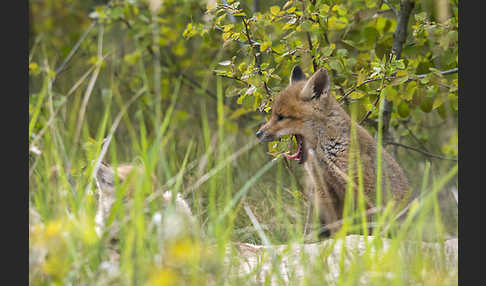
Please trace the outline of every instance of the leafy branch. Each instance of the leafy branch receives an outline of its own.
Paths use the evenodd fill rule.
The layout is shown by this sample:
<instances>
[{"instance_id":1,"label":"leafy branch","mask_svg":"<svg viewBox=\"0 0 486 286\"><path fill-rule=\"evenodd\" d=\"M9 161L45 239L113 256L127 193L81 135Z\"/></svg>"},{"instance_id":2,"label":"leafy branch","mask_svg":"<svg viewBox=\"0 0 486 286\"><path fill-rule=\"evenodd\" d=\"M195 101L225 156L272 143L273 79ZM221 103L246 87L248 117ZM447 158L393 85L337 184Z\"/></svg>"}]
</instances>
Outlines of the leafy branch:
<instances>
[{"instance_id":1,"label":"leafy branch","mask_svg":"<svg viewBox=\"0 0 486 286\"><path fill-rule=\"evenodd\" d=\"M364 81L358 85L357 85L353 87L341 97L339 99L340 102L344 102L349 96L351 94L355 91L368 83L378 81L383 79L382 77L377 77L375 78L371 78ZM416 81L424 78L429 74L421 74L414 77L410 77L403 83L406 83L412 81ZM445 75L456 73L458 72L458 68L454 68L452 69L443 71L439 71L440 74ZM389 81L398 78L396 75L393 75L386 77L385 80Z\"/></svg>"},{"instance_id":2,"label":"leafy branch","mask_svg":"<svg viewBox=\"0 0 486 286\"><path fill-rule=\"evenodd\" d=\"M389 62L393 61L392 60L392 54L390 54L389 59L389 61L385 61L385 64L383 70L384 74L382 78L381 79L381 83L380 88L378 92L377 97L373 105L373 107L376 107L381 97L381 93L382 93L384 87L384 83L386 78L386 73ZM373 110L373 108L371 108L360 121L359 124L363 123L371 114Z\"/></svg>"},{"instance_id":3,"label":"leafy branch","mask_svg":"<svg viewBox=\"0 0 486 286\"><path fill-rule=\"evenodd\" d=\"M257 68L258 74L259 74L261 78L263 75L261 68L260 59L257 54L257 52L253 42L251 39L248 22L247 16L243 16L242 19L245 28L245 32L254 57L255 64ZM267 95L271 96L271 93L266 83L262 77L263 85L265 90L267 94Z\"/></svg>"}]
</instances>

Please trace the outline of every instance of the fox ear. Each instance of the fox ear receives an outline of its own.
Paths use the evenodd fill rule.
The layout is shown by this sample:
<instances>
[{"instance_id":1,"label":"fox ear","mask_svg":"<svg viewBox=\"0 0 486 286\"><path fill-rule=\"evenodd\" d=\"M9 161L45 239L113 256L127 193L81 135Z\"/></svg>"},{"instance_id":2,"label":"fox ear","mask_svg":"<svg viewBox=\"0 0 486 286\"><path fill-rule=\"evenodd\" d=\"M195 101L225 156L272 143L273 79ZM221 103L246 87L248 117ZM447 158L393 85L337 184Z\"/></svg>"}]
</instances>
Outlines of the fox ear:
<instances>
[{"instance_id":1,"label":"fox ear","mask_svg":"<svg viewBox=\"0 0 486 286\"><path fill-rule=\"evenodd\" d=\"M290 80L290 84L292 84L298 81L299 81L305 80L305 75L302 70L302 69L297 65L293 67L291 74Z\"/></svg>"},{"instance_id":2,"label":"fox ear","mask_svg":"<svg viewBox=\"0 0 486 286\"><path fill-rule=\"evenodd\" d=\"M322 95L327 96L330 88L330 80L327 69L321 68L316 72L312 76L307 82L301 92L301 96L302 100L306 101L318 98Z\"/></svg>"}]
</instances>

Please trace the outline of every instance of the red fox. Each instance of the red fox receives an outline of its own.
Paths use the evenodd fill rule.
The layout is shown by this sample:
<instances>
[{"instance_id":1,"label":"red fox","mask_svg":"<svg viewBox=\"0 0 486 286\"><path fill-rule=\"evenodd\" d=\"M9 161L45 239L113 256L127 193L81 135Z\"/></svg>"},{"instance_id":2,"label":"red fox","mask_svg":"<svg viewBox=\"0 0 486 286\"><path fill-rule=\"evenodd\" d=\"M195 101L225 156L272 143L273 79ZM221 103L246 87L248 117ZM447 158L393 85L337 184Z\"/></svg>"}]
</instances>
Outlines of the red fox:
<instances>
[{"instance_id":1,"label":"red fox","mask_svg":"<svg viewBox=\"0 0 486 286\"><path fill-rule=\"evenodd\" d=\"M115 177L117 176L121 184L128 183L127 193L122 201L132 198L135 187L134 177L143 175L144 169L140 166L129 164L120 164L116 169L104 162L102 162L96 174L96 179L98 203L95 219L95 230L100 237L106 229L106 223L112 207L116 200ZM179 223L181 227L185 225L182 222L186 223L190 226L195 224L195 220L189 207L185 200L178 193L174 199L175 207L175 213L172 217L174 218L174 222ZM164 207L168 206L172 197L172 191L166 191L161 194ZM118 230L119 224L111 225L110 231L113 236ZM178 228L171 226L172 231L168 233L175 233ZM154 176L151 178L156 182L156 177Z\"/></svg>"},{"instance_id":2,"label":"red fox","mask_svg":"<svg viewBox=\"0 0 486 286\"><path fill-rule=\"evenodd\" d=\"M355 124L364 186L364 194L368 210L376 206L376 170L377 144L370 134L362 127L355 123L330 93L330 80L327 69L322 68L317 71L307 80L300 66L295 66L292 71L289 85L274 99L271 115L267 123L262 126L255 135L263 142L274 141L285 135L294 135L297 142L297 152L293 155L285 155L291 159L296 159L301 165L303 162L309 178L309 189L313 189L314 205L322 225L328 225L342 219L342 215L347 184L352 181L354 186L358 186L358 177L355 165L352 180L348 179L348 166L351 126ZM385 202L390 199L400 202L406 201L409 193L409 185L403 171L388 152L382 147L382 186L383 198ZM328 236L337 231L340 226L334 226L319 235ZM357 196L357 187L354 187L354 195Z\"/></svg>"}]
</instances>

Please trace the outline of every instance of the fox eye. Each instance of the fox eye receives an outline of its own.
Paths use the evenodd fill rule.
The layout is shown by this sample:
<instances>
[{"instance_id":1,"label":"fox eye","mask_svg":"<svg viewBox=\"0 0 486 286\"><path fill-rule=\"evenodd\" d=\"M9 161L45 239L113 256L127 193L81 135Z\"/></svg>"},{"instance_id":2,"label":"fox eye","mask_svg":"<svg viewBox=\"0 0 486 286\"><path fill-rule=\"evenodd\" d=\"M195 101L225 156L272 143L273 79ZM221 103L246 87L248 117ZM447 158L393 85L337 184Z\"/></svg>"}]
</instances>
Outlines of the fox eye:
<instances>
[{"instance_id":1,"label":"fox eye","mask_svg":"<svg viewBox=\"0 0 486 286\"><path fill-rule=\"evenodd\" d=\"M280 121L284 119L285 117L283 115L279 114L277 116L277 121Z\"/></svg>"}]
</instances>

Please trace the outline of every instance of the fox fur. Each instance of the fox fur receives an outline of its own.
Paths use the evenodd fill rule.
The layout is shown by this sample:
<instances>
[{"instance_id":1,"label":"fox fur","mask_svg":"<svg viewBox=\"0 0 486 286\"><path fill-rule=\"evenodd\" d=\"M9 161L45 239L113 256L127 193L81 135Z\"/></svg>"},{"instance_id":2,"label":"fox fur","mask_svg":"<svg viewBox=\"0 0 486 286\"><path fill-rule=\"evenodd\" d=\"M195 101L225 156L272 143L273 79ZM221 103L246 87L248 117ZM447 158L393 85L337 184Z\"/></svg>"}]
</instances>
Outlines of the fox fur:
<instances>
[{"instance_id":1,"label":"fox fur","mask_svg":"<svg viewBox=\"0 0 486 286\"><path fill-rule=\"evenodd\" d=\"M357 196L358 177L355 164L352 178L348 178L351 126L355 127L364 188L364 194L367 210L376 206L377 156L377 143L365 128L352 121L350 117L330 93L331 82L328 71L322 68L315 72L308 80L299 66L294 66L289 85L282 91L278 95L273 102L271 115L267 123L258 130L257 137L262 141L267 142L276 140L285 135L295 135L301 145L301 154L296 154L292 158L298 157L300 163L304 163L308 176L310 186L307 187L313 194L315 207L322 225L331 225L342 218L345 197L347 190L347 185L352 182L353 195ZM382 147L382 190L384 203L391 199L397 202L397 206L408 198L409 186L407 179L399 165L386 150ZM340 227L336 226L329 229L325 236L335 233Z\"/></svg>"}]
</instances>

